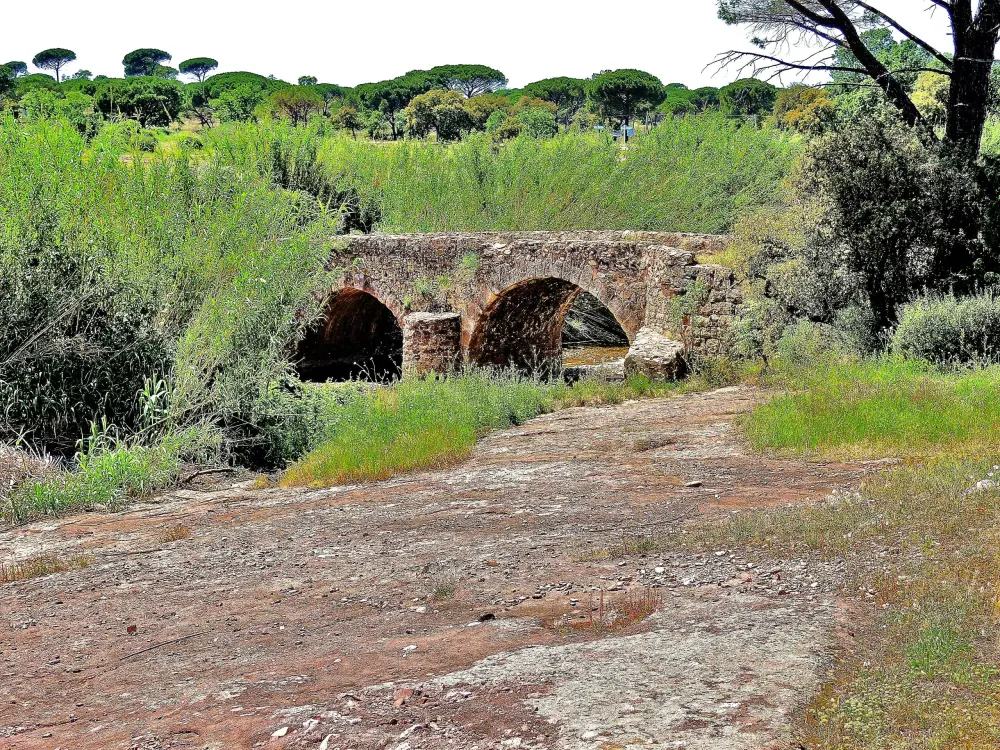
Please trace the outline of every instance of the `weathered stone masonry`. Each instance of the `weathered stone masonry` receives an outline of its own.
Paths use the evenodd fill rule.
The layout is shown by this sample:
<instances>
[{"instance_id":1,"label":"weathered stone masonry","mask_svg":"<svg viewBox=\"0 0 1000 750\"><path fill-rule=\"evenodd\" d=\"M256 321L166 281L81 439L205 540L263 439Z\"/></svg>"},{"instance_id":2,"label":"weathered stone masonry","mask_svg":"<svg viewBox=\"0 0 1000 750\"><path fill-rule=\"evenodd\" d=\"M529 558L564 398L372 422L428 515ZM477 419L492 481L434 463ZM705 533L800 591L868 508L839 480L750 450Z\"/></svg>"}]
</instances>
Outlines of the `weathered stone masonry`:
<instances>
[{"instance_id":1,"label":"weathered stone masonry","mask_svg":"<svg viewBox=\"0 0 1000 750\"><path fill-rule=\"evenodd\" d=\"M561 333L566 313L581 290L590 293L608 307L631 340L645 327L684 343L688 350L714 354L723 344L726 330L743 299L731 269L696 262L695 253L711 254L725 248L724 238L700 235L622 231L579 231L403 235L361 235L338 238L331 252L330 266L344 271L340 287L331 294L325 327L308 342L314 351L343 345L321 332L341 332L352 347L363 346L358 338L379 334L385 324L372 318L370 296L382 303L403 329L403 370L409 374L446 371L466 360L474 364L537 368L561 361ZM336 315L347 322L330 321ZM368 347L377 352L376 341Z\"/></svg>"}]
</instances>

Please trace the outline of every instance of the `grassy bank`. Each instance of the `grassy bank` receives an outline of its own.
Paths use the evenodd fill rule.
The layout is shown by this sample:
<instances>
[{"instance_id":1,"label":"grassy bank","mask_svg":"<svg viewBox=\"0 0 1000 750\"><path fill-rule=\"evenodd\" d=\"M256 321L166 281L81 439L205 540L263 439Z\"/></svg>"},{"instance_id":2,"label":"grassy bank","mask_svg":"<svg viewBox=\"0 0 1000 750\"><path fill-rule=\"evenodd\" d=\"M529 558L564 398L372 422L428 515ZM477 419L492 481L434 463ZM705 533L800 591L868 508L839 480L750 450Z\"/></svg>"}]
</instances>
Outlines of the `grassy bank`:
<instances>
[{"instance_id":1,"label":"grassy bank","mask_svg":"<svg viewBox=\"0 0 1000 750\"><path fill-rule=\"evenodd\" d=\"M73 511L98 509L115 511L123 509L136 499L166 488L176 483L186 462L215 459L219 452L220 435L217 431L202 426L184 430L168 432L153 439L119 439L112 433L94 431L88 440L82 441L71 471L49 466L10 489L6 502L0 504L0 520L15 524L44 515L56 516Z\"/></svg>"},{"instance_id":2,"label":"grassy bank","mask_svg":"<svg viewBox=\"0 0 1000 750\"><path fill-rule=\"evenodd\" d=\"M926 455L963 446L996 446L1000 437L1000 368L989 368L950 373L938 372L924 362L895 358L861 360L831 360L815 362L808 370L800 369L778 381L791 390L757 409L744 424L747 434L755 448L788 451L812 451L828 456L871 458Z\"/></svg>"},{"instance_id":3,"label":"grassy bank","mask_svg":"<svg viewBox=\"0 0 1000 750\"><path fill-rule=\"evenodd\" d=\"M852 630L823 691L810 706L800 735L806 747L835 749L1000 747L1000 483L1000 430L1000 368L941 373L915 363L892 359L863 361L829 361L810 370L786 374L785 383L794 390L757 409L744 424L756 447L797 454L865 458L898 457L901 463L867 478L856 495L836 497L818 505L741 514L722 526L707 530L702 543L750 550L774 556L816 555L846 559L849 571L843 590Z\"/></svg>"},{"instance_id":4,"label":"grassy bank","mask_svg":"<svg viewBox=\"0 0 1000 750\"><path fill-rule=\"evenodd\" d=\"M654 382L638 375L622 383L585 379L573 384L543 382L510 374L479 371L443 380L408 379L386 388L363 383L333 384L302 384L296 392L282 391L284 395L269 409L284 416L268 439L296 461L280 475L280 485L320 487L342 483L377 480L416 470L452 465L467 456L479 438L491 432L521 423L540 414L574 406L608 404L709 387L707 380L696 377L684 382ZM49 466L29 471L0 505L0 521L12 523L88 509L122 510L135 500L176 484L186 465L217 462L222 438L219 431L206 424L183 430L169 430L154 439L118 438L112 432L95 432L82 442L69 470Z\"/></svg>"},{"instance_id":5,"label":"grassy bank","mask_svg":"<svg viewBox=\"0 0 1000 750\"><path fill-rule=\"evenodd\" d=\"M350 391L339 389L329 396L321 421L323 425L316 447L282 474L280 481L283 486L327 486L340 483L381 479L409 471L450 465L468 455L478 438L490 432L519 424L535 416L569 406L619 403L627 399L665 395L682 387L676 383L657 383L636 376L621 384L587 379L571 385L483 373L473 373L441 381L408 379L389 389Z\"/></svg>"}]
</instances>

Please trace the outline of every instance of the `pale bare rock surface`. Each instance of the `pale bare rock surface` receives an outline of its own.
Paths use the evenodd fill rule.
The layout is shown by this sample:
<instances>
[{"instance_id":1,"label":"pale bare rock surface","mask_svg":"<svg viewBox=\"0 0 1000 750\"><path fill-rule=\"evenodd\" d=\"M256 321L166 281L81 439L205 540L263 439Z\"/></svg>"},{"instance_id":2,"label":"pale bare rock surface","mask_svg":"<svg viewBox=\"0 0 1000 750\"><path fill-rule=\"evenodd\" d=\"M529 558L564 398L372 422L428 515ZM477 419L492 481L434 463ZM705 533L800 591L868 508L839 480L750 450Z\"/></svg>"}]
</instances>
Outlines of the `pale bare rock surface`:
<instances>
[{"instance_id":1,"label":"pale bare rock surface","mask_svg":"<svg viewBox=\"0 0 1000 750\"><path fill-rule=\"evenodd\" d=\"M782 460L751 454L739 439L732 420L752 407L759 394L743 389L555 413L485 439L466 462L452 468L361 486L308 490L203 487L174 492L122 514L89 514L0 531L0 561L42 554L87 555L90 567L0 587L0 748L279 748L368 749L471 748L777 748L788 746L794 718L819 683L828 658L841 568L836 561L766 560L717 549L700 556L667 549L607 558L601 550L652 538L679 525L752 507L812 501L857 482L865 466ZM653 616L624 627L590 627L591 608L619 606L652 592Z\"/></svg>"},{"instance_id":2,"label":"pale bare rock surface","mask_svg":"<svg viewBox=\"0 0 1000 750\"><path fill-rule=\"evenodd\" d=\"M824 615L792 606L761 607L760 598L736 594L719 601L676 600L650 619L651 632L562 646L537 646L494 656L434 683L449 687L465 684L495 686L511 683L553 684L552 693L527 702L560 727L558 747L591 748L609 742L626 747L751 748L766 746L789 724L791 710L801 705L802 696L815 689L822 665L823 628L827 625Z\"/></svg>"}]
</instances>

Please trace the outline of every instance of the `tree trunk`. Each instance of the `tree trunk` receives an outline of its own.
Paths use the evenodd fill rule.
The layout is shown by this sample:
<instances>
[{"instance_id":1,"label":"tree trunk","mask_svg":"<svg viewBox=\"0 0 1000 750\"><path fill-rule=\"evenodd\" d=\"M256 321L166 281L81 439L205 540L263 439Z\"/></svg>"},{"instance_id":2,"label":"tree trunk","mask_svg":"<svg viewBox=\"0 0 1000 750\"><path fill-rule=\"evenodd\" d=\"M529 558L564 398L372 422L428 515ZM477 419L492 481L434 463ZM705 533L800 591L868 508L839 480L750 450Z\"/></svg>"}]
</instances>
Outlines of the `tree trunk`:
<instances>
[{"instance_id":1,"label":"tree trunk","mask_svg":"<svg viewBox=\"0 0 1000 750\"><path fill-rule=\"evenodd\" d=\"M978 155L985 122L988 114L992 65L998 38L997 25L1000 21L1000 3L995 0L982 0L978 17L973 20L971 10L967 3L956 3L953 22L955 49L947 113L946 140L956 145L959 151L968 158L974 158Z\"/></svg>"}]
</instances>

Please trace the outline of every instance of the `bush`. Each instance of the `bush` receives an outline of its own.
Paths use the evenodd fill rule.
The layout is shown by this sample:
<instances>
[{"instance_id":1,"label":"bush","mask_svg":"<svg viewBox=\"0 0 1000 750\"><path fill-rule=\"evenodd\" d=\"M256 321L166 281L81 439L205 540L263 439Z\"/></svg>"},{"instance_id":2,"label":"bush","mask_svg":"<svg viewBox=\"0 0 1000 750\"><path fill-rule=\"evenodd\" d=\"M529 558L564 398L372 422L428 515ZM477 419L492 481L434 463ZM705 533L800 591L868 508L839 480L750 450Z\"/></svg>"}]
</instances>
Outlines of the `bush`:
<instances>
[{"instance_id":1,"label":"bush","mask_svg":"<svg viewBox=\"0 0 1000 750\"><path fill-rule=\"evenodd\" d=\"M918 300L903 307L898 326L892 338L891 346L893 351L941 365L1000 362L1000 298L991 293L960 298L952 296L930 297Z\"/></svg>"},{"instance_id":2,"label":"bush","mask_svg":"<svg viewBox=\"0 0 1000 750\"><path fill-rule=\"evenodd\" d=\"M0 441L26 437L36 447L68 452L94 421L107 420L128 436L144 428L138 396L147 378L166 378L172 424L179 428L207 422L223 429L235 452L266 422L269 384L288 371L287 354L319 308L320 291L330 287L330 275L323 270L335 221L309 191L311 175L289 167L281 174L289 189L278 188L273 159L297 159L301 152L291 147L275 157L271 138L263 138L258 153L245 141L199 153L196 167L187 148L142 159L124 159L140 130L135 122L108 124L90 145L71 125L56 120L27 123L0 120Z\"/></svg>"},{"instance_id":3,"label":"bush","mask_svg":"<svg viewBox=\"0 0 1000 750\"><path fill-rule=\"evenodd\" d=\"M858 353L850 336L837 328L829 325L801 320L788 327L776 344L776 353L774 361L775 375L786 382L801 373L819 367L828 366Z\"/></svg>"},{"instance_id":4,"label":"bush","mask_svg":"<svg viewBox=\"0 0 1000 750\"><path fill-rule=\"evenodd\" d=\"M914 130L901 123L892 111L851 118L810 146L799 183L804 193L829 208L827 237L817 236L816 246L824 250L821 257L834 258L844 274L854 279L856 298L872 310L876 332L888 331L897 320L898 308L913 297L917 290L968 292L997 280L1000 269L1000 250L994 205L1000 179L995 163L969 164L939 144L922 144Z\"/></svg>"},{"instance_id":5,"label":"bush","mask_svg":"<svg viewBox=\"0 0 1000 750\"><path fill-rule=\"evenodd\" d=\"M154 132L149 130L141 130L136 136L133 142L134 147L141 152L152 153L156 151L158 145L158 141Z\"/></svg>"},{"instance_id":6,"label":"bush","mask_svg":"<svg viewBox=\"0 0 1000 750\"><path fill-rule=\"evenodd\" d=\"M96 83L94 97L94 105L106 118L119 118L123 117L136 120L144 127L167 127L179 116L184 98L183 84L168 79L152 76L140 76L123 79L111 79Z\"/></svg>"},{"instance_id":7,"label":"bush","mask_svg":"<svg viewBox=\"0 0 1000 750\"><path fill-rule=\"evenodd\" d=\"M0 425L0 440L28 439L32 444L54 452L66 452L94 421L104 418L121 425L135 424L139 415L139 394L146 378L155 373L164 373L170 366L170 344L152 322L156 312L132 291L114 287L99 278L81 281L79 264L65 257L28 253L19 268L8 262L0 271L0 298L5 300L4 315L0 316L0 403L5 413Z\"/></svg>"},{"instance_id":8,"label":"bush","mask_svg":"<svg viewBox=\"0 0 1000 750\"><path fill-rule=\"evenodd\" d=\"M534 138L550 138L555 136L559 130L554 113L545 109L533 108L524 110L517 114L516 119L524 128L523 132Z\"/></svg>"}]
</instances>

